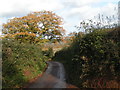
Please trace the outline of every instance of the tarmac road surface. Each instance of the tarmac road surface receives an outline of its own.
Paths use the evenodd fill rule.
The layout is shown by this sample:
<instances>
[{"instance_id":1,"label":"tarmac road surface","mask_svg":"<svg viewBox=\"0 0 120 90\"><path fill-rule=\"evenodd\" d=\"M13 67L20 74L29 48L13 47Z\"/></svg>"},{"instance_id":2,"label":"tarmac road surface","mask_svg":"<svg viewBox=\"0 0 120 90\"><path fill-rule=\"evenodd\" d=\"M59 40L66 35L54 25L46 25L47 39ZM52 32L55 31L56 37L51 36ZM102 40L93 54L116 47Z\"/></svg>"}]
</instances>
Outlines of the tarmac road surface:
<instances>
[{"instance_id":1,"label":"tarmac road surface","mask_svg":"<svg viewBox=\"0 0 120 90\"><path fill-rule=\"evenodd\" d=\"M67 85L65 81L65 71L63 65L61 63L53 61L49 61L47 62L48 66L48 67L44 74L43 73L42 77L38 78L35 82L29 85L28 88L66 88L66 84Z\"/></svg>"}]
</instances>

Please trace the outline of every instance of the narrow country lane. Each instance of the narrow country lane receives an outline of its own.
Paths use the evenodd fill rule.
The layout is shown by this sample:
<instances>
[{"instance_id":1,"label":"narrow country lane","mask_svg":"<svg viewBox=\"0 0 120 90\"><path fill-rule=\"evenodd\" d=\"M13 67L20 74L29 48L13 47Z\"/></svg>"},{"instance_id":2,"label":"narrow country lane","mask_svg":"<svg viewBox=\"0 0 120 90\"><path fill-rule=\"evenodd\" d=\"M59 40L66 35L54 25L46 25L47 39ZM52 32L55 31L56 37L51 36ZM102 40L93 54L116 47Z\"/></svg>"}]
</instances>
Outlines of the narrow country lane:
<instances>
[{"instance_id":1,"label":"narrow country lane","mask_svg":"<svg viewBox=\"0 0 120 90\"><path fill-rule=\"evenodd\" d=\"M63 65L61 63L53 61L49 61L47 62L48 66L48 67L44 74L43 73L42 77L38 78L35 82L30 84L28 87L29 88L66 88L65 75L65 73Z\"/></svg>"}]
</instances>

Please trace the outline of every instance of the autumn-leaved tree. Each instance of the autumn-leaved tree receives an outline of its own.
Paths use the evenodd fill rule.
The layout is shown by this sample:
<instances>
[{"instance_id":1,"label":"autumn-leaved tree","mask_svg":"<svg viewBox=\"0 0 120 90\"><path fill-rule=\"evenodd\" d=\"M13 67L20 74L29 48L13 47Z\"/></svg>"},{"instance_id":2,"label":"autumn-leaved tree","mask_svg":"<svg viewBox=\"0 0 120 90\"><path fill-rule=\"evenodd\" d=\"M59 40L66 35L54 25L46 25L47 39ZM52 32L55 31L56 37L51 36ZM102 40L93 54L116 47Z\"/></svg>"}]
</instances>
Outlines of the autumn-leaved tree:
<instances>
[{"instance_id":1,"label":"autumn-leaved tree","mask_svg":"<svg viewBox=\"0 0 120 90\"><path fill-rule=\"evenodd\" d=\"M18 40L25 41L29 41L34 43L39 42L54 41L61 40L62 36L64 35L65 31L61 25L63 24L62 18L57 15L51 11L42 11L38 12L33 12L29 14L26 16L21 17L17 18L10 19L6 24L3 24L3 33L8 35Z\"/></svg>"}]
</instances>

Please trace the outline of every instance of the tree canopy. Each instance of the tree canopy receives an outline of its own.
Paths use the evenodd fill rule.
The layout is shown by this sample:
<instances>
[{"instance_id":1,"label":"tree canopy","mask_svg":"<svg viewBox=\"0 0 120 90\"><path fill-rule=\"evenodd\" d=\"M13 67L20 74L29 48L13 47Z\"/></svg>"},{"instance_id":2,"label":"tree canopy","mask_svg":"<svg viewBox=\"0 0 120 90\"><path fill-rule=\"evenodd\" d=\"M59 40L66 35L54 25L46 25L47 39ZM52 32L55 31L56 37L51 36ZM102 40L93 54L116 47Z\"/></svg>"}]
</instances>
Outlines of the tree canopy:
<instances>
[{"instance_id":1,"label":"tree canopy","mask_svg":"<svg viewBox=\"0 0 120 90\"><path fill-rule=\"evenodd\" d=\"M10 19L6 24L3 24L3 34L11 35L16 39L23 40L21 39L26 39L26 40L30 39L35 42L39 42L39 40L46 41L46 40L49 41L53 40L51 41L61 40L62 36L64 35L65 31L62 26L63 22L63 19L62 18L51 11L41 11L39 12L33 12L29 14L26 16L21 17L17 18ZM32 39L30 38L28 37L32 37ZM34 40L33 38L34 36Z\"/></svg>"}]
</instances>

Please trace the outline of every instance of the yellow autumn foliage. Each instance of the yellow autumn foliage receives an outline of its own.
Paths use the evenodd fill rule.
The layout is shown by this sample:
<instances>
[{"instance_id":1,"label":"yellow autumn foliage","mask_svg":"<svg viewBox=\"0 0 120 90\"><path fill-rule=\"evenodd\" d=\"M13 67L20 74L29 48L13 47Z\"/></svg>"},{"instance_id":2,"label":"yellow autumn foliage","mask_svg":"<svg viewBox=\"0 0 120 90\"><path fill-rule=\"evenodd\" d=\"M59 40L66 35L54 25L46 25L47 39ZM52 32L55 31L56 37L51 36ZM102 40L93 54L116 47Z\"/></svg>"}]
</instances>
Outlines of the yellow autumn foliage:
<instances>
[{"instance_id":1,"label":"yellow autumn foliage","mask_svg":"<svg viewBox=\"0 0 120 90\"><path fill-rule=\"evenodd\" d=\"M31 40L29 39L34 40L30 38L30 37L34 37L39 38L36 36L42 37L38 39L48 39L47 40L48 41L53 39L57 39L58 35L61 39L63 34L64 35L65 30L64 29L61 25L63 24L63 22L62 24L63 20L62 18L51 11L41 11L39 12L33 12L25 16L11 19L9 20L8 21L6 24L3 24L3 33L9 35L7 34L12 34L11 37L13 37L17 39L21 34L21 39L26 39L24 38L26 36L29 36L29 38L27 38L27 39ZM47 41L45 40L43 40L45 41ZM23 37L24 36L23 38L22 35Z\"/></svg>"}]
</instances>

